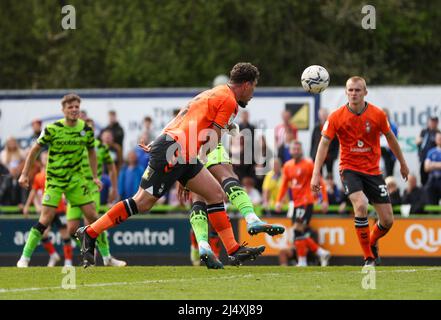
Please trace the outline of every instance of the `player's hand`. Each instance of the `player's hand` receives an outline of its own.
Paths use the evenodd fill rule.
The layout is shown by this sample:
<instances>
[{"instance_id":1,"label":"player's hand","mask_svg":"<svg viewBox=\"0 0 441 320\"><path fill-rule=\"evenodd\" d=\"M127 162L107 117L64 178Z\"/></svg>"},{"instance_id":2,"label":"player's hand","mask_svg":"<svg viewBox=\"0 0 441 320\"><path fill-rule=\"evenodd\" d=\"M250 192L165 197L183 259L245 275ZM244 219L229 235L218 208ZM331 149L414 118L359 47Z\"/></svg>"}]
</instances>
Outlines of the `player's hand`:
<instances>
[{"instance_id":1,"label":"player's hand","mask_svg":"<svg viewBox=\"0 0 441 320\"><path fill-rule=\"evenodd\" d=\"M151 151L151 147L153 143L154 142L150 142L147 146L145 143L144 139L141 138L140 143L139 141L138 146L142 149L147 153L149 153Z\"/></svg>"},{"instance_id":2,"label":"player's hand","mask_svg":"<svg viewBox=\"0 0 441 320\"><path fill-rule=\"evenodd\" d=\"M400 172L404 180L406 181L408 180L409 170L409 169L406 163L402 163L404 164L401 164L400 168Z\"/></svg>"},{"instance_id":3,"label":"player's hand","mask_svg":"<svg viewBox=\"0 0 441 320\"><path fill-rule=\"evenodd\" d=\"M100 193L103 188L103 185L100 179L99 178L95 178L94 177L93 182L98 186Z\"/></svg>"},{"instance_id":4,"label":"player's hand","mask_svg":"<svg viewBox=\"0 0 441 320\"><path fill-rule=\"evenodd\" d=\"M178 187L178 192L177 197L178 195L178 201L179 199L180 203L185 204L189 199L190 195L190 191L183 186L179 182Z\"/></svg>"},{"instance_id":5,"label":"player's hand","mask_svg":"<svg viewBox=\"0 0 441 320\"><path fill-rule=\"evenodd\" d=\"M313 175L311 179L311 184L310 182L311 190L311 191L317 194L321 191L320 179L320 175Z\"/></svg>"},{"instance_id":6,"label":"player's hand","mask_svg":"<svg viewBox=\"0 0 441 320\"><path fill-rule=\"evenodd\" d=\"M279 212L277 213L281 212L282 208L282 204L281 202L277 202L275 205L275 212Z\"/></svg>"},{"instance_id":7,"label":"player's hand","mask_svg":"<svg viewBox=\"0 0 441 320\"><path fill-rule=\"evenodd\" d=\"M322 214L323 212L325 215L328 211L329 207L329 203L327 202L322 202L321 207Z\"/></svg>"},{"instance_id":8,"label":"player's hand","mask_svg":"<svg viewBox=\"0 0 441 320\"><path fill-rule=\"evenodd\" d=\"M233 122L228 126L228 134L234 137L235 136L239 135L240 131L239 125L237 123Z\"/></svg>"},{"instance_id":9,"label":"player's hand","mask_svg":"<svg viewBox=\"0 0 441 320\"><path fill-rule=\"evenodd\" d=\"M18 181L21 187L27 189L29 188L29 177L26 175L21 174Z\"/></svg>"}]
</instances>

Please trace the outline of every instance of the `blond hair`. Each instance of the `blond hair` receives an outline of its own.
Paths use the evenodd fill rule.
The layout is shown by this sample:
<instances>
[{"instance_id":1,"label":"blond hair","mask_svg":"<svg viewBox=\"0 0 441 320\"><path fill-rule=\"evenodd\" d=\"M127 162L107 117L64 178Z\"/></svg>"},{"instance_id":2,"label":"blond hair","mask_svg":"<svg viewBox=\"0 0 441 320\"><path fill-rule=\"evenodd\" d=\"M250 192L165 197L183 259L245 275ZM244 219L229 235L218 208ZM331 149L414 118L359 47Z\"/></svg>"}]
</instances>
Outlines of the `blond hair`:
<instances>
[{"instance_id":1,"label":"blond hair","mask_svg":"<svg viewBox=\"0 0 441 320\"><path fill-rule=\"evenodd\" d=\"M346 88L349 82L362 82L362 83L364 87L364 89L367 89L367 87L365 79L359 76L353 76L349 78L346 83Z\"/></svg>"}]
</instances>

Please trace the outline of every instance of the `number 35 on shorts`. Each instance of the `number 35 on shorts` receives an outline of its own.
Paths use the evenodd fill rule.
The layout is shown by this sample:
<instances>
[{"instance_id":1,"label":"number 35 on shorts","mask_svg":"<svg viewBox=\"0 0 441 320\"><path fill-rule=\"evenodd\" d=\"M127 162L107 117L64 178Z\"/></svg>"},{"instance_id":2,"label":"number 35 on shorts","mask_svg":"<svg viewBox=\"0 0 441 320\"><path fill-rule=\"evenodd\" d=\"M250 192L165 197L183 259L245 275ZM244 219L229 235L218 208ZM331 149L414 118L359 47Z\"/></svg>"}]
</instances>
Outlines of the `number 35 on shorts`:
<instances>
[{"instance_id":1,"label":"number 35 on shorts","mask_svg":"<svg viewBox=\"0 0 441 320\"><path fill-rule=\"evenodd\" d=\"M381 192L380 195L382 197L386 197L390 194L388 194L387 186L384 184L378 186Z\"/></svg>"}]
</instances>

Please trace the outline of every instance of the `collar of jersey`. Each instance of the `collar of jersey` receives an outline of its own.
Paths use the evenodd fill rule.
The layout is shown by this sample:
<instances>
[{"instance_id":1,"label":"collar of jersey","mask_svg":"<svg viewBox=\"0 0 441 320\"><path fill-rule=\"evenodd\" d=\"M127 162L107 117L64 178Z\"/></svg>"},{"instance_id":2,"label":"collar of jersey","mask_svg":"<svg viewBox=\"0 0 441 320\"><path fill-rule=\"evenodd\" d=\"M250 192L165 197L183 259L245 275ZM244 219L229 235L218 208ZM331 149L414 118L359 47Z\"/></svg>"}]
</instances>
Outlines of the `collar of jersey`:
<instances>
[{"instance_id":1,"label":"collar of jersey","mask_svg":"<svg viewBox=\"0 0 441 320\"><path fill-rule=\"evenodd\" d=\"M365 102L365 105L363 109L358 113L355 112L350 108L349 103L349 101L346 105L347 108L349 112L350 112L358 116L364 113L366 110L368 106L368 104L369 103Z\"/></svg>"}]
</instances>

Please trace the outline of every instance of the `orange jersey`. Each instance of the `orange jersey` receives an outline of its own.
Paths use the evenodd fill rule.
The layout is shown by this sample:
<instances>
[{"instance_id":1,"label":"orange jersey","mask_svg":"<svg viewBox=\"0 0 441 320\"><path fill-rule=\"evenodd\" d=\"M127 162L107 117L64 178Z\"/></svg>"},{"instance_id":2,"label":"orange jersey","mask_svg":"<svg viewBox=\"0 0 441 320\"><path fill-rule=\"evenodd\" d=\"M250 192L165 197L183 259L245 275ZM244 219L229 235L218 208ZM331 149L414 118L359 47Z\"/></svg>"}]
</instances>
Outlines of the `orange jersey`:
<instances>
[{"instance_id":1,"label":"orange jersey","mask_svg":"<svg viewBox=\"0 0 441 320\"><path fill-rule=\"evenodd\" d=\"M336 135L340 144L340 171L347 169L371 175L377 175L381 174L379 163L381 155L380 140L381 133L385 134L390 131L390 126L385 112L370 103L366 103L365 109L359 114L354 113L347 105L342 106L330 114L322 130L322 135L332 140Z\"/></svg>"},{"instance_id":2,"label":"orange jersey","mask_svg":"<svg viewBox=\"0 0 441 320\"><path fill-rule=\"evenodd\" d=\"M315 198L310 186L314 167L314 164L312 160L303 158L297 164L293 158L283 165L282 172L283 173L281 186L277 198L277 202L280 202L289 187L291 192L292 198L294 202L294 206L297 207L312 204L315 202ZM323 197L323 201L328 201L326 190L322 188Z\"/></svg>"},{"instance_id":3,"label":"orange jersey","mask_svg":"<svg viewBox=\"0 0 441 320\"><path fill-rule=\"evenodd\" d=\"M43 195L45 186L45 182L46 178L45 173L41 172L40 172L35 175L32 186L33 191L34 189L41 196ZM62 198L56 210L57 213L65 212L66 209L64 199Z\"/></svg>"},{"instance_id":4,"label":"orange jersey","mask_svg":"<svg viewBox=\"0 0 441 320\"><path fill-rule=\"evenodd\" d=\"M184 108L178 114L166 127L162 132L165 133L178 142L181 147L181 153L187 160L196 157L202 144L206 143L204 131L210 128L214 125L222 129L226 129L232 122L238 112L238 106L233 91L226 85L221 85L209 90L204 91L198 95Z\"/></svg>"}]
</instances>

